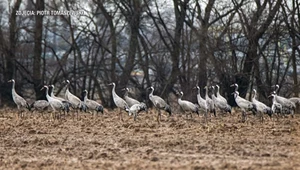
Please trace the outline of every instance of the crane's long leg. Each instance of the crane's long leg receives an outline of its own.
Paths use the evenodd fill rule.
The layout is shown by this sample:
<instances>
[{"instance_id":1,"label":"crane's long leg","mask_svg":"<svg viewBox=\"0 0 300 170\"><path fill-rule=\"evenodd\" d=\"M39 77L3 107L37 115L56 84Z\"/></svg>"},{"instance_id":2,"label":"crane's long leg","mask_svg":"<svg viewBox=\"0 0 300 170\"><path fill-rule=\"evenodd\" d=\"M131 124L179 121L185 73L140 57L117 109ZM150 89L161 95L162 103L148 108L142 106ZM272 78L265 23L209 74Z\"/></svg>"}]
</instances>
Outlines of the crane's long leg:
<instances>
[{"instance_id":1,"label":"crane's long leg","mask_svg":"<svg viewBox=\"0 0 300 170\"><path fill-rule=\"evenodd\" d=\"M203 117L204 115L204 120L207 125L207 109L204 110L204 114Z\"/></svg>"},{"instance_id":2,"label":"crane's long leg","mask_svg":"<svg viewBox=\"0 0 300 170\"><path fill-rule=\"evenodd\" d=\"M120 107L119 109L119 118L122 122L123 120L122 111Z\"/></svg>"},{"instance_id":3,"label":"crane's long leg","mask_svg":"<svg viewBox=\"0 0 300 170\"><path fill-rule=\"evenodd\" d=\"M135 112L134 115L134 121L136 121L137 117L137 112Z\"/></svg>"},{"instance_id":4,"label":"crane's long leg","mask_svg":"<svg viewBox=\"0 0 300 170\"><path fill-rule=\"evenodd\" d=\"M295 110L293 109L291 109L291 114L293 119L294 118L294 114Z\"/></svg>"},{"instance_id":5,"label":"crane's long leg","mask_svg":"<svg viewBox=\"0 0 300 170\"><path fill-rule=\"evenodd\" d=\"M261 112L261 118L260 116L261 122L262 124L264 121L264 114L265 113Z\"/></svg>"},{"instance_id":6,"label":"crane's long leg","mask_svg":"<svg viewBox=\"0 0 300 170\"><path fill-rule=\"evenodd\" d=\"M242 113L242 121L243 123L246 122L247 117L246 116L246 112L243 108Z\"/></svg>"},{"instance_id":7,"label":"crane's long leg","mask_svg":"<svg viewBox=\"0 0 300 170\"><path fill-rule=\"evenodd\" d=\"M161 117L161 113L160 109L157 109L158 112L157 119L158 124L160 124Z\"/></svg>"}]
</instances>

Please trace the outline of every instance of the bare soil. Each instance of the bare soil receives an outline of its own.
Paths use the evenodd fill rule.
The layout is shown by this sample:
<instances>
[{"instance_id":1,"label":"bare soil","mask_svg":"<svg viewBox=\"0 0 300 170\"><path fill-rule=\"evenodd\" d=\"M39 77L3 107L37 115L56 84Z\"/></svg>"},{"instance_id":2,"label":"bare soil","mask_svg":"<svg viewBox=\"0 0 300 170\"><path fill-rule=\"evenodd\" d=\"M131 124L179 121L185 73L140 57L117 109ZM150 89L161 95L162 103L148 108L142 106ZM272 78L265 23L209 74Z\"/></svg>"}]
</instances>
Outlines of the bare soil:
<instances>
[{"instance_id":1,"label":"bare soil","mask_svg":"<svg viewBox=\"0 0 300 170\"><path fill-rule=\"evenodd\" d=\"M21 119L15 117L16 110L6 108L0 110L0 169L275 169L300 169L300 115L296 115L295 118L287 117L271 120L266 117L265 122L261 123L258 117L249 116L246 123L240 122L240 113L236 112L231 115L220 115L211 118L206 125L202 116L193 115L193 119L187 119L185 115L175 114L168 118L165 112L159 125L156 120L156 112L151 109L148 113L142 112L135 123L132 118L123 113L124 121L120 121L116 111L106 110L103 115L93 116L88 113L80 113L80 119L78 120L69 115L60 120L50 121L48 112L42 117L39 113L27 114Z\"/></svg>"}]
</instances>

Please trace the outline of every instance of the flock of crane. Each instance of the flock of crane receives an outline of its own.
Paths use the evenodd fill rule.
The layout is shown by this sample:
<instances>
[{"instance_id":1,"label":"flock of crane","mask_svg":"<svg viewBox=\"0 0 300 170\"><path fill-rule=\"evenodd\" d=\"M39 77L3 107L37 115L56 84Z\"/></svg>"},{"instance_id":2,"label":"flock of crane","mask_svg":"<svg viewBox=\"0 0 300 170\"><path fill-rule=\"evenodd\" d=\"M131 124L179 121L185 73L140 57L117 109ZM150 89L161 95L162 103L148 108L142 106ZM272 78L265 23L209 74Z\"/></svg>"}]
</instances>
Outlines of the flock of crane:
<instances>
[{"instance_id":1,"label":"flock of crane","mask_svg":"<svg viewBox=\"0 0 300 170\"><path fill-rule=\"evenodd\" d=\"M64 98L58 97L53 94L54 89L54 85L44 86L41 90L45 89L46 100L38 100L29 105L26 100L16 93L15 88L15 80L13 79L8 81L12 83L12 98L18 109L17 117L23 117L23 113L22 108L32 109L41 111L47 109L48 107L52 108L51 118L55 119L55 118L59 119L62 112L65 113L69 112L72 107L75 111L78 119L79 110L84 111L103 112L103 106L99 103L93 100L87 98L88 93L87 89L83 91L84 95L83 101L69 91L70 82L66 79L66 89ZM254 94L252 97L251 101L245 99L239 96L238 88L237 84L230 85L235 88L233 93L236 104L241 109L242 115L242 122L245 122L247 118L246 112L250 111L254 114L260 115L262 121L264 120L263 115L267 113L270 117L274 114L290 114L294 116L296 105L300 103L300 98L296 97L290 98L288 99L277 95L279 87L279 85L275 85L276 89L271 93L269 97L272 97L272 106L270 107L256 99L256 89L253 90ZM200 114L200 111L204 112L204 118L207 123L207 116L216 116L216 112L219 111L225 113L231 113L231 107L223 96L219 92L220 87L217 85L211 87L212 91L211 95L209 95L209 87L205 86L205 95L203 98L200 93L200 87L196 85L197 91L197 104L182 99L183 94L182 90L178 92L178 104L185 113L188 119L188 115L192 118L192 113ZM119 118L123 121L122 110L125 110L129 116L133 116L135 121L140 111L147 111L147 107L146 104L128 96L129 89L125 88L125 93L123 98L118 95L115 90L116 86L116 83L111 83L113 100L119 111ZM160 122L161 118L161 110L163 110L171 116L172 113L170 105L163 99L159 96L153 94L154 90L152 86L147 89L150 90L149 98L153 105L157 110L157 121ZM50 89L50 95L48 94Z\"/></svg>"}]
</instances>

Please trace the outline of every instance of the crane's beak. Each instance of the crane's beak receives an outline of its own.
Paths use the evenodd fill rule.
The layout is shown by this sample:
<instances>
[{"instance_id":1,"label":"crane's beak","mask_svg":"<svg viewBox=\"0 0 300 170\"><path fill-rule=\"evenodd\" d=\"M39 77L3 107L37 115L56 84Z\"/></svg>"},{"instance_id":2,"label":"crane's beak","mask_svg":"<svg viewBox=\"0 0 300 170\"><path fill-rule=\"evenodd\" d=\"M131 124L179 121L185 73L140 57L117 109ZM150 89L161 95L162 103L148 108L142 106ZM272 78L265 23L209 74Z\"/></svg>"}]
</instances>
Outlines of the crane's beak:
<instances>
[{"instance_id":1,"label":"crane's beak","mask_svg":"<svg viewBox=\"0 0 300 170\"><path fill-rule=\"evenodd\" d=\"M230 84L230 87L234 87L235 85L236 84L232 84L231 86Z\"/></svg>"}]
</instances>

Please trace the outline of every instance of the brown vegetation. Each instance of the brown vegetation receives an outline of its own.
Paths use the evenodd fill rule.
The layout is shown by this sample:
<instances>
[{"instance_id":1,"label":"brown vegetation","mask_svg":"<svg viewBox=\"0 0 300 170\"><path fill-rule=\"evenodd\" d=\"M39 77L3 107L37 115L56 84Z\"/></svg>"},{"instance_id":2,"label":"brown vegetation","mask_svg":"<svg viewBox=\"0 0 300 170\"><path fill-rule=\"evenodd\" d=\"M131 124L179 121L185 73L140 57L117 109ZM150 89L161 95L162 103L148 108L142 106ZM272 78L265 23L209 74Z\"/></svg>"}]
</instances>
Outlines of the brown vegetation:
<instances>
[{"instance_id":1,"label":"brown vegetation","mask_svg":"<svg viewBox=\"0 0 300 170\"><path fill-rule=\"evenodd\" d=\"M165 115L160 125L157 124L155 111L151 110L147 113L143 112L138 116L138 121L134 122L132 118L126 117L123 122L119 121L117 112L105 110L105 114L94 117L88 113L81 113L80 120L73 120L70 115L58 121L49 121L47 112L42 118L39 114L28 114L24 119L16 119L14 115L16 111L8 108L0 110L1 115L0 132L1 137L0 158L0 169L102 169L296 169L300 167L300 152L298 148L300 137L300 118L298 114L294 118L288 117L271 120L267 117L265 122L261 124L257 117L249 116L247 123L241 123L239 111L229 115L220 116L216 118L212 117L207 126L203 121L203 117L194 115L192 119L187 120L184 115L176 114L169 118Z\"/></svg>"}]
</instances>

